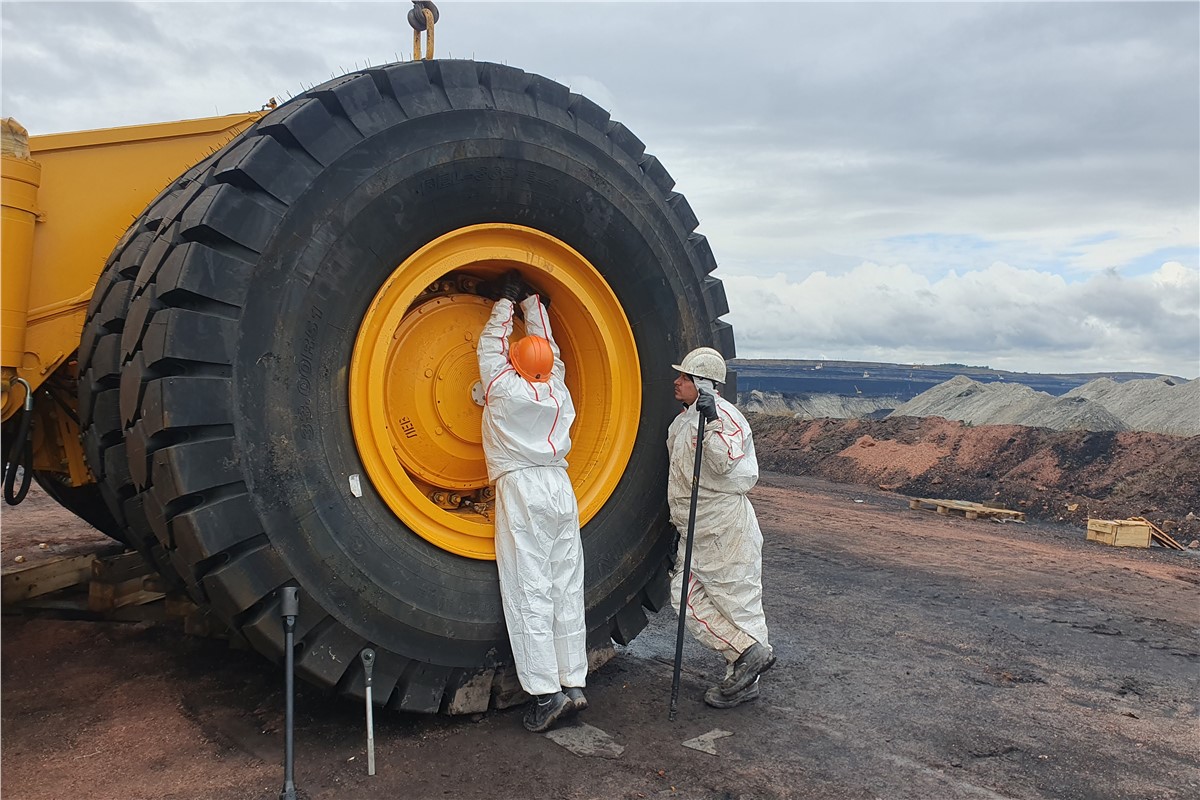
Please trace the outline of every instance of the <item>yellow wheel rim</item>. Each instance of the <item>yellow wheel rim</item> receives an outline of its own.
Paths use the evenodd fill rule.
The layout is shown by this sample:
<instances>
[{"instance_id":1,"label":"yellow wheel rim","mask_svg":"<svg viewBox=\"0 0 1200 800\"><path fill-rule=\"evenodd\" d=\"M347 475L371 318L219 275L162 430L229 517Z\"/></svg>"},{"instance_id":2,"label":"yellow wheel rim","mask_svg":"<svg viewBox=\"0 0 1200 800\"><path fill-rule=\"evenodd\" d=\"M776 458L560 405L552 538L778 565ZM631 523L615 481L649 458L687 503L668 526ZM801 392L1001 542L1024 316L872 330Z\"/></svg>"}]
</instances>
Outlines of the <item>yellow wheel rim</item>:
<instances>
[{"instance_id":1,"label":"yellow wheel rim","mask_svg":"<svg viewBox=\"0 0 1200 800\"><path fill-rule=\"evenodd\" d=\"M372 485L400 520L418 535L446 551L477 559L494 559L494 503L481 444L482 392L474 350L493 303L475 293L477 285L514 269L551 298L550 322L566 366L566 381L577 410L568 469L579 502L581 525L591 519L611 496L628 463L636 437L641 404L640 368L632 331L620 303L597 269L575 250L552 236L526 227L506 224L482 224L455 230L426 245L397 267L381 286L362 320L352 355L349 378L350 415L356 446ZM513 336L524 335L519 324Z\"/></svg>"}]
</instances>

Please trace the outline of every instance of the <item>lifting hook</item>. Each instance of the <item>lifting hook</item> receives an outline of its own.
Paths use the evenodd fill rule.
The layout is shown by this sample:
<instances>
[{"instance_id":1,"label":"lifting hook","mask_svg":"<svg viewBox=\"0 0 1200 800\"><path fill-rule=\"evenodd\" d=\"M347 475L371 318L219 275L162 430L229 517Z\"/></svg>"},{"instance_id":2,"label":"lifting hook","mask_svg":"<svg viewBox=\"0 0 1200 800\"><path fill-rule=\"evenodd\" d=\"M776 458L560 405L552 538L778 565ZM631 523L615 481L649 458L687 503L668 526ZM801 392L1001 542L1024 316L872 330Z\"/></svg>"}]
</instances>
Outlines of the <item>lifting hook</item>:
<instances>
[{"instance_id":1,"label":"lifting hook","mask_svg":"<svg viewBox=\"0 0 1200 800\"><path fill-rule=\"evenodd\" d=\"M422 60L421 51L421 32L427 31L425 60L432 60L434 53L434 24L438 21L440 14L435 4L430 0L412 0L414 8L410 9L407 15L408 22L413 29L413 60Z\"/></svg>"}]
</instances>

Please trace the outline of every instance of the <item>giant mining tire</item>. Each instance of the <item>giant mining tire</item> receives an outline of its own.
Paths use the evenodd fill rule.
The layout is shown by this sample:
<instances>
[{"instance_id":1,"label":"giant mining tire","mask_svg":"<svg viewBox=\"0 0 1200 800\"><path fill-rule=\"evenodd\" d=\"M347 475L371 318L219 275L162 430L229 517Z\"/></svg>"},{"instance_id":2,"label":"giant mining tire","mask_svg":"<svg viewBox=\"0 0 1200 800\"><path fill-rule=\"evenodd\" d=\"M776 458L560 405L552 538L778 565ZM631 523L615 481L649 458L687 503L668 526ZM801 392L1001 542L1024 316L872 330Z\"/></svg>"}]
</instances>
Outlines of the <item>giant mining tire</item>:
<instances>
[{"instance_id":1,"label":"giant mining tire","mask_svg":"<svg viewBox=\"0 0 1200 800\"><path fill-rule=\"evenodd\" d=\"M103 532L139 551L147 562L175 586L180 582L166 549L166 537L156 537L144 515L143 500L129 474L125 438L119 412L121 360L121 340L135 282L144 259L165 214L176 208L179 196L193 183L201 168L196 166L164 189L120 238L98 279L86 315L78 351L79 420L87 463L97 481L95 487L85 486L72 491L50 490L49 481L38 480L56 500Z\"/></svg>"},{"instance_id":2,"label":"giant mining tire","mask_svg":"<svg viewBox=\"0 0 1200 800\"><path fill-rule=\"evenodd\" d=\"M134 508L192 594L272 659L282 654L278 590L287 584L301 587L296 669L310 681L357 695L363 686L358 651L376 647L375 697L396 709L425 712L482 710L511 660L500 602L479 433L475 341L491 306L480 287L513 267L552 298L550 313L578 411L570 471L582 508L588 643L629 642L667 600L667 569L672 538L665 501L667 427L676 413L670 365L694 345L712 345L733 356L732 330L717 318L728 311L710 248L669 175L638 139L594 103L549 80L508 67L469 61L429 61L386 66L337 78L282 105L179 181L148 212L156 219L133 278L121 270L110 293L128 283L129 305L121 325L119 419L105 455L122 439L128 476L109 468L103 479Z\"/></svg>"}]
</instances>

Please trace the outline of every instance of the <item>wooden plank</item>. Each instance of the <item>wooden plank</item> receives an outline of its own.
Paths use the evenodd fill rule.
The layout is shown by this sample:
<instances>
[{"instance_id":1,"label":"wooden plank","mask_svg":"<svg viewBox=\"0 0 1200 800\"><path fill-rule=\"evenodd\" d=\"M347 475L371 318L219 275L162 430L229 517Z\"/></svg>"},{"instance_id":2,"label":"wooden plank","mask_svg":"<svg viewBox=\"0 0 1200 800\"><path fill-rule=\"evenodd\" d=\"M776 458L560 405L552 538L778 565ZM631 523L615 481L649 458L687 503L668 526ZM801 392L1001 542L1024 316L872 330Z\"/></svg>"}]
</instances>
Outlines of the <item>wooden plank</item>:
<instances>
[{"instance_id":1,"label":"wooden plank","mask_svg":"<svg viewBox=\"0 0 1200 800\"><path fill-rule=\"evenodd\" d=\"M139 605L158 600L165 596L162 592L147 591L145 588L146 576L141 576L117 583L108 583L94 580L89 584L88 603L90 610L98 612L110 611L129 605Z\"/></svg>"},{"instance_id":2,"label":"wooden plank","mask_svg":"<svg viewBox=\"0 0 1200 800\"><path fill-rule=\"evenodd\" d=\"M1130 520L1144 522L1149 526L1151 537L1162 546L1167 548L1182 551L1186 549L1176 540L1152 522L1143 517L1132 517Z\"/></svg>"},{"instance_id":3,"label":"wooden plank","mask_svg":"<svg viewBox=\"0 0 1200 800\"><path fill-rule=\"evenodd\" d=\"M98 557L92 565L92 578L106 583L118 583L151 574L152 571L139 552L131 551L115 555Z\"/></svg>"},{"instance_id":4,"label":"wooden plank","mask_svg":"<svg viewBox=\"0 0 1200 800\"><path fill-rule=\"evenodd\" d=\"M87 582L91 575L91 567L96 558L92 555L85 555L59 558L14 570L6 571L0 579L0 595L3 605L9 605Z\"/></svg>"},{"instance_id":5,"label":"wooden plank","mask_svg":"<svg viewBox=\"0 0 1200 800\"><path fill-rule=\"evenodd\" d=\"M1185 549L1182 545L1167 534L1161 531L1152 528L1151 533L1152 538L1161 545L1170 549L1181 551Z\"/></svg>"}]
</instances>

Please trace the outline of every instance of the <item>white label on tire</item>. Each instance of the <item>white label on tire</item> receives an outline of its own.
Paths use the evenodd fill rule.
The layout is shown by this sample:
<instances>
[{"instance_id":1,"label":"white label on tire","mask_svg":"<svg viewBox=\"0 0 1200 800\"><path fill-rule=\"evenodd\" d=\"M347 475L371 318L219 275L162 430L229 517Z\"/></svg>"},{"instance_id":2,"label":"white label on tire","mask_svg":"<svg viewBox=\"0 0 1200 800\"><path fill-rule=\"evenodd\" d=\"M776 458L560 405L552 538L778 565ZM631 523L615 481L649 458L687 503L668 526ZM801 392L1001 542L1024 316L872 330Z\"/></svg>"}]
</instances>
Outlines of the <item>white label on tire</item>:
<instances>
[{"instance_id":1,"label":"white label on tire","mask_svg":"<svg viewBox=\"0 0 1200 800\"><path fill-rule=\"evenodd\" d=\"M355 497L361 497L362 493L361 482L359 474L353 474L349 476L349 484L351 492Z\"/></svg>"}]
</instances>

